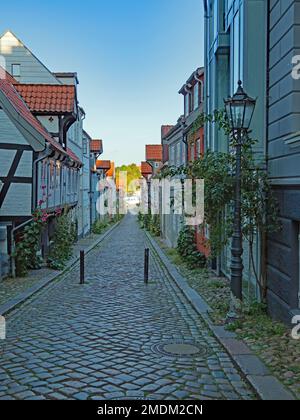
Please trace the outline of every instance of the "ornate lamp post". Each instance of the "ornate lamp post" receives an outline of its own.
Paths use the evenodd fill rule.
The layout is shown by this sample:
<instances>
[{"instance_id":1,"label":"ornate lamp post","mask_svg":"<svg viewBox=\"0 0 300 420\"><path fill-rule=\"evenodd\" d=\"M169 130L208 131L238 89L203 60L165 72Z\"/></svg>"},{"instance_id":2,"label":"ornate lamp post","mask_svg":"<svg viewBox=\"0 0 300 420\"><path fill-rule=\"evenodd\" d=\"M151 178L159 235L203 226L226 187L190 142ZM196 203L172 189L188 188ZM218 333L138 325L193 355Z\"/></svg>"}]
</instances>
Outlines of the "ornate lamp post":
<instances>
[{"instance_id":1,"label":"ornate lamp post","mask_svg":"<svg viewBox=\"0 0 300 420\"><path fill-rule=\"evenodd\" d=\"M244 92L241 80L238 83L238 89L235 94L224 101L227 115L235 145L236 151L236 186L234 212L234 229L231 252L232 252L231 269L231 288L232 296L230 313L227 315L229 320L237 318L236 309L240 308L243 298L242 291L243 269L243 262L242 258L243 252L242 224L241 215L241 193L242 149L243 139L249 129L256 105L256 100L251 98Z\"/></svg>"}]
</instances>

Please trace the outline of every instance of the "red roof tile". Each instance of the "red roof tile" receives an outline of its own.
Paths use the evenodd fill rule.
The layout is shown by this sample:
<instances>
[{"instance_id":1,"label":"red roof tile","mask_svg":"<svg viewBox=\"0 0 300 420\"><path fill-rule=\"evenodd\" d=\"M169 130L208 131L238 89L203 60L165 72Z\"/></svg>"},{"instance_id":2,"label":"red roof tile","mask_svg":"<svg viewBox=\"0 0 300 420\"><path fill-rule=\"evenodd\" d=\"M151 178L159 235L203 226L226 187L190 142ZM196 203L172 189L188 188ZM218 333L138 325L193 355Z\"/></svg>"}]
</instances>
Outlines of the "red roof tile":
<instances>
[{"instance_id":1,"label":"red roof tile","mask_svg":"<svg viewBox=\"0 0 300 420\"><path fill-rule=\"evenodd\" d=\"M115 163L113 162L111 162L111 166L109 170L108 170L106 175L108 176L106 177L114 177L115 175Z\"/></svg>"},{"instance_id":2,"label":"red roof tile","mask_svg":"<svg viewBox=\"0 0 300 420\"><path fill-rule=\"evenodd\" d=\"M174 125L163 125L161 128L161 134L162 138L166 137L170 131L174 128Z\"/></svg>"},{"instance_id":3,"label":"red roof tile","mask_svg":"<svg viewBox=\"0 0 300 420\"><path fill-rule=\"evenodd\" d=\"M70 149L64 150L62 146L57 142L30 111L28 107L17 91L14 86L5 79L0 79L0 89L7 99L11 104L19 115L22 118L29 124L50 144L58 151L66 155L69 155L70 158L76 162L81 164L79 159Z\"/></svg>"},{"instance_id":4,"label":"red roof tile","mask_svg":"<svg viewBox=\"0 0 300 420\"><path fill-rule=\"evenodd\" d=\"M96 165L97 169L100 170L105 170L107 171L111 169L111 161L107 160L97 160Z\"/></svg>"},{"instance_id":5,"label":"red roof tile","mask_svg":"<svg viewBox=\"0 0 300 420\"><path fill-rule=\"evenodd\" d=\"M143 176L152 175L153 171L152 167L151 166L151 165L146 162L142 162L141 165L141 172Z\"/></svg>"},{"instance_id":6,"label":"red roof tile","mask_svg":"<svg viewBox=\"0 0 300 420\"><path fill-rule=\"evenodd\" d=\"M30 84L17 84L16 88L23 98L32 112L41 113L70 113L74 111L76 96L75 87L72 85L52 85Z\"/></svg>"},{"instance_id":7,"label":"red roof tile","mask_svg":"<svg viewBox=\"0 0 300 420\"><path fill-rule=\"evenodd\" d=\"M93 139L95 140L91 140L90 145L90 152L93 153L102 153L103 149L103 141L101 140Z\"/></svg>"},{"instance_id":8,"label":"red roof tile","mask_svg":"<svg viewBox=\"0 0 300 420\"><path fill-rule=\"evenodd\" d=\"M56 149L60 151L65 152L61 145L51 137L51 135L33 115L30 111L25 103L16 90L14 86L6 80L0 80L0 89L4 94L19 115L24 119L47 140L50 144L54 145Z\"/></svg>"},{"instance_id":9,"label":"red roof tile","mask_svg":"<svg viewBox=\"0 0 300 420\"><path fill-rule=\"evenodd\" d=\"M147 145L146 148L146 160L149 161L157 161L161 162L163 157L163 152L162 145Z\"/></svg>"}]
</instances>

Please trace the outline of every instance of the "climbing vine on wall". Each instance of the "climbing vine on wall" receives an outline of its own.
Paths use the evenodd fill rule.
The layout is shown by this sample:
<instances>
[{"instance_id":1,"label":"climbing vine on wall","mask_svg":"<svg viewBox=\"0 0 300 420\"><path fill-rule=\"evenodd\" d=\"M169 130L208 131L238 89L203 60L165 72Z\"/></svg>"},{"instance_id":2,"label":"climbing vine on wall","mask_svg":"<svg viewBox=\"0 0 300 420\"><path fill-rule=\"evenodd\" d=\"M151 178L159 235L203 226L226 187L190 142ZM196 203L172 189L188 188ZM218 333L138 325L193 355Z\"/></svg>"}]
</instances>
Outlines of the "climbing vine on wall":
<instances>
[{"instance_id":1,"label":"climbing vine on wall","mask_svg":"<svg viewBox=\"0 0 300 420\"><path fill-rule=\"evenodd\" d=\"M232 137L229 125L224 111L216 111L211 115L201 114L194 124L193 130L197 130L206 123L215 124L229 137L229 153L206 151L204 156L184 167L177 168L167 168L160 174L160 178L171 177L184 174L188 178L205 180L205 225L209 225L210 233L209 243L213 257L218 256L221 252L224 246L228 244L232 235L233 221L233 209L235 190L235 158L234 149L236 140ZM259 161L252 148L258 141L245 134L243 138L242 153L242 220L243 236L249 243L251 260L255 276L261 290L261 295L265 297L266 286L262 278L262 273L257 273L254 262L253 253L253 247L256 235L259 234L260 238L265 238L268 233L277 231L280 227L278 220L278 212L277 203L274 197L265 167L265 162Z\"/></svg>"},{"instance_id":2,"label":"climbing vine on wall","mask_svg":"<svg viewBox=\"0 0 300 420\"><path fill-rule=\"evenodd\" d=\"M36 269L40 268L41 263L41 259L38 255L40 244L41 235L49 217L48 213L44 210L40 209L43 202L40 202L40 206L34 211L32 221L25 227L23 231L19 236L16 246L15 257L16 269L16 273L18 277L25 277L30 269Z\"/></svg>"}]
</instances>

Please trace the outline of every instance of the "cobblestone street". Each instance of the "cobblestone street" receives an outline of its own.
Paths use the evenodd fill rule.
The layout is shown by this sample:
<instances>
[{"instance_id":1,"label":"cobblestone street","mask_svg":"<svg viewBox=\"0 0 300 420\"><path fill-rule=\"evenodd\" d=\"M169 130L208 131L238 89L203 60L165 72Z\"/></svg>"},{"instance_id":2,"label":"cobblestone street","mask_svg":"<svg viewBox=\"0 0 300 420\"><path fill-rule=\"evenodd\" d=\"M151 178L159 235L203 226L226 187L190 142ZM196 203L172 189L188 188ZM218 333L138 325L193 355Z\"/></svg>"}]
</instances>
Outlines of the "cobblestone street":
<instances>
[{"instance_id":1,"label":"cobblestone street","mask_svg":"<svg viewBox=\"0 0 300 420\"><path fill-rule=\"evenodd\" d=\"M150 281L147 287L143 281L143 255L147 240L133 216L127 216L106 240L88 255L86 263L86 285L79 286L79 272L77 267L29 301L19 310L11 314L7 321L7 340L0 343L0 399L144 399L255 399L252 390L246 385L225 351L212 335L198 315L169 277L165 269L155 255L151 257ZM182 343L197 345L199 353L173 357L164 351L164 344Z\"/></svg>"}]
</instances>

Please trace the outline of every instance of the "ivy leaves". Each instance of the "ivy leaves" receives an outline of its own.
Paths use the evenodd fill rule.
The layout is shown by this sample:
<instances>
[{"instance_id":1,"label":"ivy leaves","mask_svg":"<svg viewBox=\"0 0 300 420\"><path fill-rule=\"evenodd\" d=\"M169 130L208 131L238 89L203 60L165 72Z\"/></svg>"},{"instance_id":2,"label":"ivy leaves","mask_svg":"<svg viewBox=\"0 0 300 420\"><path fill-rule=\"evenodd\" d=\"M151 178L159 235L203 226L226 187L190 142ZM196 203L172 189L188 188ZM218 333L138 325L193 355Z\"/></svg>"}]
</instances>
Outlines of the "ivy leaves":
<instances>
[{"instance_id":1,"label":"ivy leaves","mask_svg":"<svg viewBox=\"0 0 300 420\"><path fill-rule=\"evenodd\" d=\"M205 183L205 224L209 226L210 232L210 245L213 257L220 255L223 248L229 241L232 235L233 217L233 207L235 195L235 179L236 165L235 156L236 138L231 132L224 110L217 110L211 115L201 114L195 122L190 132L190 136L205 124L215 124L229 137L229 148L232 152L224 153L207 150L204 155L184 168L166 168L161 175L162 178L183 175L192 179L203 179ZM245 239L249 241L251 247L253 239L257 232L261 234L266 234L279 230L277 202L274 197L265 167L265 162L259 162L257 157L253 151L253 147L258 141L251 138L247 133L243 133L242 154L242 228Z\"/></svg>"},{"instance_id":2,"label":"ivy leaves","mask_svg":"<svg viewBox=\"0 0 300 420\"><path fill-rule=\"evenodd\" d=\"M72 255L73 245L77 237L77 229L76 224L72 222L67 214L65 214L57 218L53 243L49 257L48 262L49 267L56 270L64 270L66 263Z\"/></svg>"},{"instance_id":3,"label":"ivy leaves","mask_svg":"<svg viewBox=\"0 0 300 420\"><path fill-rule=\"evenodd\" d=\"M198 251L195 242L195 230L189 226L185 226L181 231L179 235L178 241L177 250L180 256L190 269L205 268L206 266L206 257Z\"/></svg>"}]
</instances>

